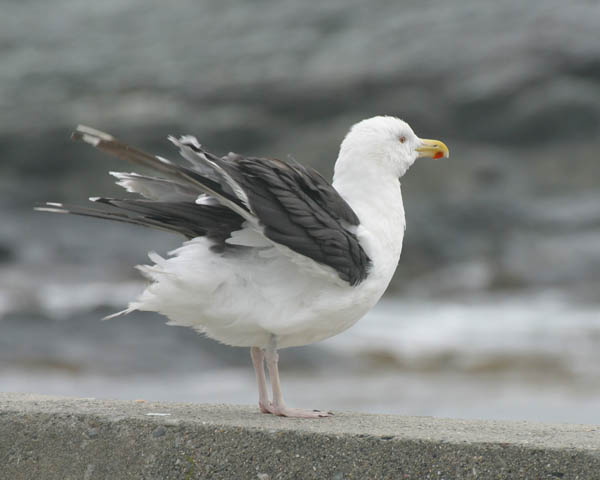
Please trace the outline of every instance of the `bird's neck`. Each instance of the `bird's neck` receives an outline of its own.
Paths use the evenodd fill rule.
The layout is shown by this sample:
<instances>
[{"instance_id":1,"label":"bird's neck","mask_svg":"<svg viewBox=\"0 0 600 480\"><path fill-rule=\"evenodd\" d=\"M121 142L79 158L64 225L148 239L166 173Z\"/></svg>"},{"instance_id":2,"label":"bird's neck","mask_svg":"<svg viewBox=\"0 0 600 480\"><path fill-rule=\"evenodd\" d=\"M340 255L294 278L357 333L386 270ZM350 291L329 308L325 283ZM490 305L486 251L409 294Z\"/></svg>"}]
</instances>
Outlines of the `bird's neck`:
<instances>
[{"instance_id":1,"label":"bird's neck","mask_svg":"<svg viewBox=\"0 0 600 480\"><path fill-rule=\"evenodd\" d=\"M376 165L371 168L363 162L358 161L348 161L341 154L334 171L333 186L356 213L360 221L359 230L363 232L360 236L361 243L366 252L374 262L381 261L390 264L392 274L400 255L405 227L405 216L399 180L396 176L384 171Z\"/></svg>"}]
</instances>

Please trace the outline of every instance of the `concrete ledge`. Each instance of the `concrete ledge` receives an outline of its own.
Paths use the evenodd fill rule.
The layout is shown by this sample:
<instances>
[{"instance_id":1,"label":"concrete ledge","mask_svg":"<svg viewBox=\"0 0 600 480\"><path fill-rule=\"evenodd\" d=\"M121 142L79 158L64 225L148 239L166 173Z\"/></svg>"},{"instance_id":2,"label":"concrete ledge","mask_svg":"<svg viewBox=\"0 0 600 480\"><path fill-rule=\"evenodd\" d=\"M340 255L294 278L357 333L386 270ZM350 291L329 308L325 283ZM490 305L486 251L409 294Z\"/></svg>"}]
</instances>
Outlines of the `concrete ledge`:
<instances>
[{"instance_id":1,"label":"concrete ledge","mask_svg":"<svg viewBox=\"0 0 600 480\"><path fill-rule=\"evenodd\" d=\"M317 420L292 420L260 414L256 408L243 406L152 403L63 398L22 394L0 394L0 478L13 480L28 479L242 479L388 479L600 479L600 426L538 424L525 422L471 421L348 413L337 413L334 418Z\"/></svg>"}]
</instances>

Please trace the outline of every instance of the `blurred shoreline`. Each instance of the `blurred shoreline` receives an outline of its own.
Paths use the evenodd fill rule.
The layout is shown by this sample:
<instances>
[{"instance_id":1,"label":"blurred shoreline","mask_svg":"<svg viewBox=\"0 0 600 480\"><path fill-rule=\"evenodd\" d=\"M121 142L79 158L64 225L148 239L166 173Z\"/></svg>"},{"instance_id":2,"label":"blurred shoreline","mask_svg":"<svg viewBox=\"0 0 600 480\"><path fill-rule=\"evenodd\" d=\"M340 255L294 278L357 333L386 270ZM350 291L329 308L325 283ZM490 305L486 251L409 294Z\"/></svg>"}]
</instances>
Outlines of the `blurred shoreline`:
<instances>
[{"instance_id":1,"label":"blurred shoreline","mask_svg":"<svg viewBox=\"0 0 600 480\"><path fill-rule=\"evenodd\" d=\"M503 418L600 423L600 100L600 7L586 0L530 2L462 0L415 2L324 0L318 5L287 0L274 3L207 0L167 6L156 0L110 0L100 3L31 0L4 2L0 23L0 228L0 382L2 389L66 395L208 402L255 403L255 387L247 351L220 346L187 330L166 327L159 316L135 314L111 323L99 318L122 308L144 287L133 265L146 262L146 251L169 252L182 240L164 233L86 219L32 212L33 204L48 201L84 203L90 195L124 195L106 171L132 168L68 139L71 131L79 122L100 128L150 152L174 159L177 155L166 140L167 134L194 134L211 152L292 157L330 177L342 136L355 121L378 114L398 115L408 121L420 137L444 139L452 153L447 161L419 161L401 181L408 224L399 268L383 302L353 329L324 343L282 352L282 375L290 403L328 408L472 418Z\"/></svg>"},{"instance_id":2,"label":"blurred shoreline","mask_svg":"<svg viewBox=\"0 0 600 480\"><path fill-rule=\"evenodd\" d=\"M447 300L387 298L353 328L339 336L311 346L281 351L283 380L294 402L315 403L338 409L471 418L533 419L543 421L600 423L596 406L600 390L600 322L596 305L582 305L560 300L553 292L534 295ZM159 315L139 313L105 323L98 320L113 309L97 305L87 312L78 306L68 314L49 316L10 314L3 318L0 345L0 380L4 390L109 398L207 402L254 403L255 387L247 349L223 347L186 329L166 326Z\"/></svg>"}]
</instances>

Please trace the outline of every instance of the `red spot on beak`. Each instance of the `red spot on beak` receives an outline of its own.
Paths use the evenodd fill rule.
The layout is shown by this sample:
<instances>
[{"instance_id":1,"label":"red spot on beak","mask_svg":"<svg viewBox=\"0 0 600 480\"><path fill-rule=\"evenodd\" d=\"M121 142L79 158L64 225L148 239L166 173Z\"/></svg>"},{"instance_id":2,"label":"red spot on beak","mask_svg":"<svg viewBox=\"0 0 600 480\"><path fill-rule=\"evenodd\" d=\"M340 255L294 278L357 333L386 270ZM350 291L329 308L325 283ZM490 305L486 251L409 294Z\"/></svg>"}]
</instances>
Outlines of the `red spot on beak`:
<instances>
[{"instance_id":1,"label":"red spot on beak","mask_svg":"<svg viewBox=\"0 0 600 480\"><path fill-rule=\"evenodd\" d=\"M444 156L443 152L439 151L435 153L433 157L434 159L438 159L443 157Z\"/></svg>"}]
</instances>

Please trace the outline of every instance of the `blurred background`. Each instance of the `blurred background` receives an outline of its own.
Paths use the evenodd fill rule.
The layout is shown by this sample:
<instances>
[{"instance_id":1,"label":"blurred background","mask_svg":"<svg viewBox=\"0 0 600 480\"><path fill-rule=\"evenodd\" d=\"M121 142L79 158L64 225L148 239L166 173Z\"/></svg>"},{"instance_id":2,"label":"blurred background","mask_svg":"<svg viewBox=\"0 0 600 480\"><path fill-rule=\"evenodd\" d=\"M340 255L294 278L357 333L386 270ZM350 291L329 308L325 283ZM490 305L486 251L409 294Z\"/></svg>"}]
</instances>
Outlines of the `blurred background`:
<instances>
[{"instance_id":1,"label":"blurred background","mask_svg":"<svg viewBox=\"0 0 600 480\"><path fill-rule=\"evenodd\" d=\"M85 202L88 196L122 194L105 172L132 168L68 139L78 122L105 130L156 154L176 158L165 135L192 133L211 151L296 158L330 176L341 138L355 121L378 114L396 115L408 121L420 137L444 139L452 151L449 161L420 160L402 181L408 227L398 273L380 305L350 331L316 345L286 350L281 353L282 379L288 401L292 406L458 417L600 423L600 5L592 0L500 1L459 0L393 1L324 0L320 2L189 0L169 5L155 0L3 1L0 25L0 389L64 395L175 401L256 403L257 393L248 351L219 345L186 329L165 326L163 317L145 313L100 323L100 318L124 307L145 285L132 266L145 262L149 249L164 253L180 245L181 237L99 220L32 212L33 204L44 201Z\"/></svg>"}]
</instances>

